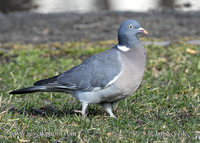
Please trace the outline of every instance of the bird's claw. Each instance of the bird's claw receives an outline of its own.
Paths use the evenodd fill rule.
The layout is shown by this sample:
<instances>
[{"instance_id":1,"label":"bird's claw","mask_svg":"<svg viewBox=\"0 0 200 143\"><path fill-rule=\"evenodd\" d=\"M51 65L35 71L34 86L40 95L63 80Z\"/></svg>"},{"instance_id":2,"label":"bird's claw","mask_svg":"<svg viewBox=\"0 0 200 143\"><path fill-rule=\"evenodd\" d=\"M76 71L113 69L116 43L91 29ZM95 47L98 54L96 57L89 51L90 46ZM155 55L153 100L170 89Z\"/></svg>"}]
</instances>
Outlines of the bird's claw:
<instances>
[{"instance_id":1,"label":"bird's claw","mask_svg":"<svg viewBox=\"0 0 200 143\"><path fill-rule=\"evenodd\" d=\"M116 119L118 118L115 116L110 116L111 118Z\"/></svg>"},{"instance_id":2,"label":"bird's claw","mask_svg":"<svg viewBox=\"0 0 200 143\"><path fill-rule=\"evenodd\" d=\"M80 110L74 110L75 113L82 113L82 111Z\"/></svg>"},{"instance_id":3,"label":"bird's claw","mask_svg":"<svg viewBox=\"0 0 200 143\"><path fill-rule=\"evenodd\" d=\"M80 110L74 110L75 113L78 113L82 114L83 117L87 115L86 113Z\"/></svg>"}]
</instances>

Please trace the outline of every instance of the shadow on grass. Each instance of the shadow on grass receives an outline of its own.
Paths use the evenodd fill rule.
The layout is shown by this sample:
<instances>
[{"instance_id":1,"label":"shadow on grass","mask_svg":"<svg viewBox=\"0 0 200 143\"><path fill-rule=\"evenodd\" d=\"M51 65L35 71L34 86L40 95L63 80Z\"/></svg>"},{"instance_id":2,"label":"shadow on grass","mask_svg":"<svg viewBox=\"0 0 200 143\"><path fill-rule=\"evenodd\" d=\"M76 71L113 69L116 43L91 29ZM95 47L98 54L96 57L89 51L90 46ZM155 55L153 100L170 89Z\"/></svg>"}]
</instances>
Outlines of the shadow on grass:
<instances>
[{"instance_id":1,"label":"shadow on grass","mask_svg":"<svg viewBox=\"0 0 200 143\"><path fill-rule=\"evenodd\" d=\"M44 106L43 106L39 108L24 109L27 107L21 108L23 109L18 109L14 107L12 107L7 111L10 113L16 114L14 113L20 114L24 114L36 116L40 116L47 117L51 116L62 117L69 115L73 116L74 115L81 115L80 113L76 113L73 111L77 109L68 108L63 110L57 109L51 105L46 105ZM102 110L95 108L96 109L92 108L88 108L87 111L87 115L90 116L90 115L93 116L102 115L104 114L103 110ZM77 110L81 110L81 108L80 108Z\"/></svg>"}]
</instances>

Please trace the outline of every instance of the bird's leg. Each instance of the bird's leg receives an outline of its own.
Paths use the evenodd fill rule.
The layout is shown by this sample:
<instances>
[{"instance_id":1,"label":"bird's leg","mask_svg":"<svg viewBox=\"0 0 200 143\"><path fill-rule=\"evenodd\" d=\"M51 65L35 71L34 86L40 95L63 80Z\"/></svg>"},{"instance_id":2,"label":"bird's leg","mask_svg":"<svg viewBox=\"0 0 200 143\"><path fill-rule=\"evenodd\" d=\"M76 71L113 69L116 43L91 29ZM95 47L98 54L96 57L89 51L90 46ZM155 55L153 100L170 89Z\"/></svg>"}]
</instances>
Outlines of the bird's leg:
<instances>
[{"instance_id":1,"label":"bird's leg","mask_svg":"<svg viewBox=\"0 0 200 143\"><path fill-rule=\"evenodd\" d=\"M116 118L112 111L112 104L110 103L104 103L100 105L103 107L102 108L111 116L109 117Z\"/></svg>"},{"instance_id":2,"label":"bird's leg","mask_svg":"<svg viewBox=\"0 0 200 143\"><path fill-rule=\"evenodd\" d=\"M74 110L74 112L79 113L81 113L83 117L84 116L86 115L86 111L88 104L89 103L82 102L82 110L81 111L79 110Z\"/></svg>"}]
</instances>

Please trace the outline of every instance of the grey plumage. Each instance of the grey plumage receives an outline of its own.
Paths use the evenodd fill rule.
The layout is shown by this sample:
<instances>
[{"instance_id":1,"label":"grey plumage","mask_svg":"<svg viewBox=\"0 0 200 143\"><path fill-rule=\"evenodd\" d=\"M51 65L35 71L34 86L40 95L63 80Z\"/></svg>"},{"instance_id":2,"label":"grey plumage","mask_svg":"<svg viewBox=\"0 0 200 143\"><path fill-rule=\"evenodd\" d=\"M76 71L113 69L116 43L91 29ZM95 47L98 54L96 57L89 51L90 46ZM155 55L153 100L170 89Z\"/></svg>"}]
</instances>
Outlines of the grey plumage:
<instances>
[{"instance_id":1,"label":"grey plumage","mask_svg":"<svg viewBox=\"0 0 200 143\"><path fill-rule=\"evenodd\" d=\"M22 89L16 90L9 93L12 94L23 94L37 92L60 92L67 93L71 94L82 103L82 111L77 111L85 115L86 109L88 104L93 104L95 103L101 105L105 111L109 113L111 117L115 117L112 111L112 105L113 103L125 98L133 93L138 87L141 83L145 67L146 55L144 48L137 37L137 33L147 33L140 25L137 21L133 20L128 20L123 22L119 29L118 34L119 44L108 50L104 52L95 55L91 57L85 61L81 64L59 75L46 79L41 80L36 82L34 86Z\"/></svg>"},{"instance_id":2,"label":"grey plumage","mask_svg":"<svg viewBox=\"0 0 200 143\"><path fill-rule=\"evenodd\" d=\"M117 55L117 48L113 48L109 50L93 56L78 66L67 71L60 76L58 78L58 83L66 86L73 90L90 91L97 87L101 88L105 88L106 85L117 75L118 75L121 69L121 65L119 59L115 58L119 55Z\"/></svg>"}]
</instances>

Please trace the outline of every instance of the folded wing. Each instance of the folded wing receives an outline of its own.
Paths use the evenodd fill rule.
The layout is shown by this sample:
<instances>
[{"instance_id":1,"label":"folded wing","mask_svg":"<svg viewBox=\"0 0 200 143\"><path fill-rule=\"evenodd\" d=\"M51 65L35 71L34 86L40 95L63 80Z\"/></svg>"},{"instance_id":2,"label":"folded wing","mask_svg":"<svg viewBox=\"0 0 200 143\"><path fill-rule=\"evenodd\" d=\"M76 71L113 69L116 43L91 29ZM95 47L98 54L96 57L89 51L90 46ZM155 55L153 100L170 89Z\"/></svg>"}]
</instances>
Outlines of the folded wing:
<instances>
[{"instance_id":1,"label":"folded wing","mask_svg":"<svg viewBox=\"0 0 200 143\"><path fill-rule=\"evenodd\" d=\"M115 48L113 48L109 50L93 56L85 61L81 64L67 71L60 75L55 76L47 79L41 80L35 83L34 85L37 86L49 86L57 88L61 88L69 90L73 90L90 91L97 87L101 89L107 87L109 82L113 80L121 71L121 66L120 61L118 55L118 50Z\"/></svg>"}]
</instances>

